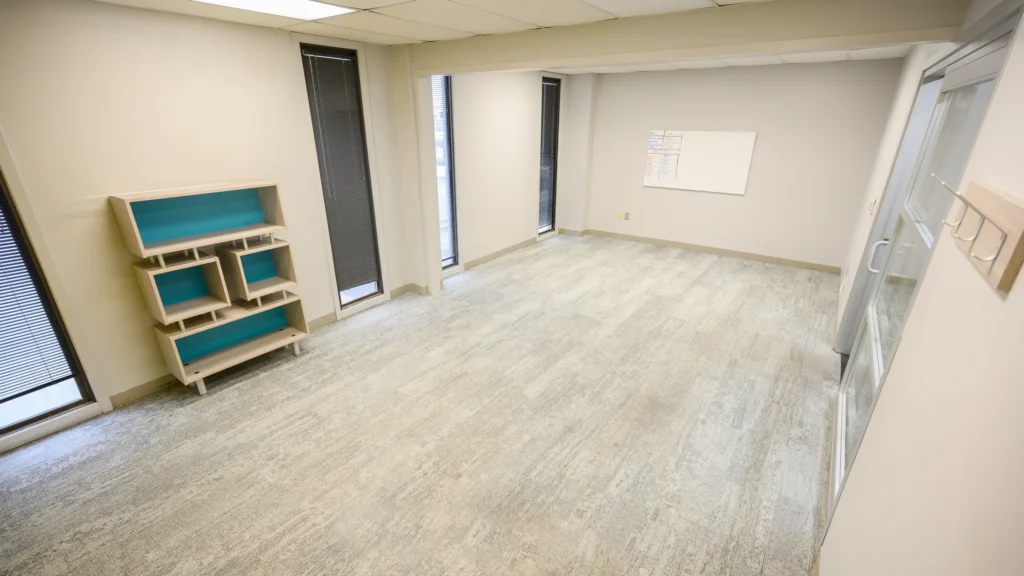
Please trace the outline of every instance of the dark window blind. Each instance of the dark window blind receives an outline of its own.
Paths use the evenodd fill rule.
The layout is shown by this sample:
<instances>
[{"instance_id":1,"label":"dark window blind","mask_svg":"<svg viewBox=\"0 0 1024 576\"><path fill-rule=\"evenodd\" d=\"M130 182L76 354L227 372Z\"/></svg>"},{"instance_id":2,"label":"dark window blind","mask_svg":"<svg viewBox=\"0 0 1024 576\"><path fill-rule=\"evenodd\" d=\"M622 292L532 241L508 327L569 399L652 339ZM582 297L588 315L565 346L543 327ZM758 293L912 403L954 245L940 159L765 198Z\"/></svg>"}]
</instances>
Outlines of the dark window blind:
<instances>
[{"instance_id":1,"label":"dark window blind","mask_svg":"<svg viewBox=\"0 0 1024 576\"><path fill-rule=\"evenodd\" d=\"M543 233L552 230L555 224L555 211L559 120L560 92L560 79L544 78L542 85L542 120L540 174L539 232Z\"/></svg>"},{"instance_id":2,"label":"dark window blind","mask_svg":"<svg viewBox=\"0 0 1024 576\"><path fill-rule=\"evenodd\" d=\"M323 192L338 289L342 291L376 282L380 285L380 268L363 117L356 52L302 45L302 53L321 176Z\"/></svg>"},{"instance_id":3,"label":"dark window blind","mask_svg":"<svg viewBox=\"0 0 1024 576\"><path fill-rule=\"evenodd\" d=\"M453 121L451 105L451 76L436 75L431 77L432 87L432 99L438 202L442 268L456 265L458 261L454 164Z\"/></svg>"},{"instance_id":4,"label":"dark window blind","mask_svg":"<svg viewBox=\"0 0 1024 576\"><path fill-rule=\"evenodd\" d=\"M47 298L31 263L27 247L16 226L13 211L0 189L0 404L64 380L74 375L63 345L62 335L55 329Z\"/></svg>"}]
</instances>

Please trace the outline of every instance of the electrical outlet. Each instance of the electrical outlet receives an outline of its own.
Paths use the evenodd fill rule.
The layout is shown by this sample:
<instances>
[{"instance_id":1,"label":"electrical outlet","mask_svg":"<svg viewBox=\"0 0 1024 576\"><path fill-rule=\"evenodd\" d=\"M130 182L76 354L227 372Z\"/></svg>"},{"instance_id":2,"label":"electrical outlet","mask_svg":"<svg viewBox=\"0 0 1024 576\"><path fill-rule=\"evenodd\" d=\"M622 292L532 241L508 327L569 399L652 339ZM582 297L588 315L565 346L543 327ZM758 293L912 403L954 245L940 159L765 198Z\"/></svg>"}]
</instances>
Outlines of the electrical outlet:
<instances>
[{"instance_id":1,"label":"electrical outlet","mask_svg":"<svg viewBox=\"0 0 1024 576\"><path fill-rule=\"evenodd\" d=\"M625 220L630 220L630 213L625 213Z\"/></svg>"}]
</instances>

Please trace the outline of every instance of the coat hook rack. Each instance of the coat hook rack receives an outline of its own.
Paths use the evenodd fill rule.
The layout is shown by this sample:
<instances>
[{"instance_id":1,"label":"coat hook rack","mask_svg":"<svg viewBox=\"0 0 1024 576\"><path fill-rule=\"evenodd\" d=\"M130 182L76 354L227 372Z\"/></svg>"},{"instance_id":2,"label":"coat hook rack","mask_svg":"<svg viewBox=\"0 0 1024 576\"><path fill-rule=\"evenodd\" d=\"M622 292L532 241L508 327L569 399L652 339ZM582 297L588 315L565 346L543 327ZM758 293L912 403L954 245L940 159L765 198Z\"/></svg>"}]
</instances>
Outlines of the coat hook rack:
<instances>
[{"instance_id":1,"label":"coat hook rack","mask_svg":"<svg viewBox=\"0 0 1024 576\"><path fill-rule=\"evenodd\" d=\"M931 177L956 198L951 212L955 215L942 221L950 228L956 244L966 254L973 265L996 291L1005 296L1011 288L1024 262L1024 201L994 188L975 182L969 184L965 193L961 194L933 173Z\"/></svg>"}]
</instances>

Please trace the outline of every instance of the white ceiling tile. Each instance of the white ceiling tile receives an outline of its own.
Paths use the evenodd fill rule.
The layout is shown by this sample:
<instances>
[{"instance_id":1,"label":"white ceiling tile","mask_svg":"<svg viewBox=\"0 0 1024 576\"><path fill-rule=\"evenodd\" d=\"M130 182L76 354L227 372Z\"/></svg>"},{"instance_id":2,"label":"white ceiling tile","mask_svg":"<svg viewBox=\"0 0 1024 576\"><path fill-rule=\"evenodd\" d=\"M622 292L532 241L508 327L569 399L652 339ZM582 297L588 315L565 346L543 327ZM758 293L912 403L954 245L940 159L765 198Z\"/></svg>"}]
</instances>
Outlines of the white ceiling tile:
<instances>
[{"instance_id":1,"label":"white ceiling tile","mask_svg":"<svg viewBox=\"0 0 1024 576\"><path fill-rule=\"evenodd\" d=\"M586 74L591 72L583 68L550 68L545 71L556 73L570 75L579 74Z\"/></svg>"},{"instance_id":2,"label":"white ceiling tile","mask_svg":"<svg viewBox=\"0 0 1024 576\"><path fill-rule=\"evenodd\" d=\"M674 69L699 69L722 68L728 66L725 63L714 59L696 59L692 60L685 60L666 63Z\"/></svg>"},{"instance_id":3,"label":"white ceiling tile","mask_svg":"<svg viewBox=\"0 0 1024 576\"><path fill-rule=\"evenodd\" d=\"M315 0L325 3L337 5L350 8L366 10L379 8L407 2L410 0Z\"/></svg>"},{"instance_id":4,"label":"white ceiling tile","mask_svg":"<svg viewBox=\"0 0 1024 576\"><path fill-rule=\"evenodd\" d=\"M755 55L727 57L719 58L722 62L730 66L758 66L784 64L783 60L778 56L770 54L764 55Z\"/></svg>"},{"instance_id":5,"label":"white ceiling tile","mask_svg":"<svg viewBox=\"0 0 1024 576\"><path fill-rule=\"evenodd\" d=\"M844 61L848 60L848 55L846 50L839 50L835 51L827 51L789 54L780 54L779 56L784 62L793 64L812 63L822 63Z\"/></svg>"},{"instance_id":6,"label":"white ceiling tile","mask_svg":"<svg viewBox=\"0 0 1024 576\"><path fill-rule=\"evenodd\" d=\"M590 4L620 17L628 17L676 12L716 6L711 0L584 0Z\"/></svg>"},{"instance_id":7,"label":"white ceiling tile","mask_svg":"<svg viewBox=\"0 0 1024 576\"><path fill-rule=\"evenodd\" d=\"M301 23L301 20L256 12L225 7L186 0L99 0L107 3L162 11L259 26L278 28L290 25Z\"/></svg>"},{"instance_id":8,"label":"white ceiling tile","mask_svg":"<svg viewBox=\"0 0 1024 576\"><path fill-rule=\"evenodd\" d=\"M904 45L902 46L894 46L880 47L861 49L853 49L849 51L849 60L855 60L895 59L906 57L910 52L913 47Z\"/></svg>"},{"instance_id":9,"label":"white ceiling tile","mask_svg":"<svg viewBox=\"0 0 1024 576\"><path fill-rule=\"evenodd\" d=\"M405 19L477 34L497 34L521 31L536 28L535 24L529 24L464 5L451 2L447 0L414 0L414 1L383 8L375 11L380 13Z\"/></svg>"},{"instance_id":10,"label":"white ceiling tile","mask_svg":"<svg viewBox=\"0 0 1024 576\"><path fill-rule=\"evenodd\" d=\"M398 18L372 12L356 12L319 20L320 22L336 26L388 35L425 41L451 40L469 37L474 34Z\"/></svg>"},{"instance_id":11,"label":"white ceiling tile","mask_svg":"<svg viewBox=\"0 0 1024 576\"><path fill-rule=\"evenodd\" d=\"M615 16L580 0L452 0L458 3L524 22L544 27L575 25L611 19Z\"/></svg>"},{"instance_id":12,"label":"white ceiling tile","mask_svg":"<svg viewBox=\"0 0 1024 576\"><path fill-rule=\"evenodd\" d=\"M290 31L333 38L352 40L354 41L388 45L409 44L420 43L416 40L339 27L329 25L317 22L305 22L300 24L286 27L285 29Z\"/></svg>"}]
</instances>

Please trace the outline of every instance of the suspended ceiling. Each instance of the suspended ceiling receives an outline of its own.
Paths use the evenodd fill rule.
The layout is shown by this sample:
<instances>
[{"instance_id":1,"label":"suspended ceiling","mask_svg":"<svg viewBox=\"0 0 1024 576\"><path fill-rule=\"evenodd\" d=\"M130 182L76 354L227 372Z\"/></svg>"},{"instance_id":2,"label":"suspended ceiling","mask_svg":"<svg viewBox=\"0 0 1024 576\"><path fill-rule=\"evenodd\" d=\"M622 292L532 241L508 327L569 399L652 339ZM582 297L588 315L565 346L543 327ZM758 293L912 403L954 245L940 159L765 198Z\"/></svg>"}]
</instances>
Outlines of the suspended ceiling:
<instances>
[{"instance_id":1,"label":"suspended ceiling","mask_svg":"<svg viewBox=\"0 0 1024 576\"><path fill-rule=\"evenodd\" d=\"M668 13L699 9L724 10L730 5L756 2L765 0L320 0L326 3L352 8L353 12L312 21L304 21L244 10L213 5L191 0L97 0L103 2L217 19L324 36L378 44L393 45L460 39L476 36L519 32L533 29L582 24L615 19Z\"/></svg>"}]
</instances>

